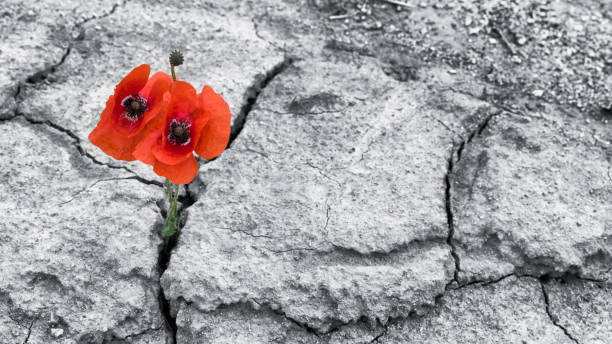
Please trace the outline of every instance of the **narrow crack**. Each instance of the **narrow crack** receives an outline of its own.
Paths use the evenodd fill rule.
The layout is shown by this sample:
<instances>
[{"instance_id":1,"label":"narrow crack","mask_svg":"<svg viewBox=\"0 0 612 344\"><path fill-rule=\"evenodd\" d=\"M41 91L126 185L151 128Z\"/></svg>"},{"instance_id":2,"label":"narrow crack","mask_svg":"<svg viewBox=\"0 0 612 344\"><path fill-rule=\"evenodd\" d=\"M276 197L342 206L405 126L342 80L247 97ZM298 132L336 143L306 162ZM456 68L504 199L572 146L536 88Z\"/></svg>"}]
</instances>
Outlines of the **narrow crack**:
<instances>
[{"instance_id":1,"label":"narrow crack","mask_svg":"<svg viewBox=\"0 0 612 344\"><path fill-rule=\"evenodd\" d=\"M293 63L293 59L287 56L282 61L276 65L262 77L260 76L255 78L255 82L247 88L244 95L245 101L234 122L231 132L227 148L231 148L232 143L240 134L243 128L247 118L258 98L260 94L274 78L284 71Z\"/></svg>"},{"instance_id":2,"label":"narrow crack","mask_svg":"<svg viewBox=\"0 0 612 344\"><path fill-rule=\"evenodd\" d=\"M31 334L31 330L35 321L36 320L32 320L28 328L27 336L26 337L23 343L23 344L27 344L29 341Z\"/></svg>"},{"instance_id":3,"label":"narrow crack","mask_svg":"<svg viewBox=\"0 0 612 344\"><path fill-rule=\"evenodd\" d=\"M545 283L542 279L538 279L539 283L540 283L545 303L545 306L546 312L551 321L554 325L562 330L566 336L576 344L580 344L569 332L564 326L560 324L556 318L552 313L550 309L550 302L548 292L547 292L545 287Z\"/></svg>"},{"instance_id":4,"label":"narrow crack","mask_svg":"<svg viewBox=\"0 0 612 344\"><path fill-rule=\"evenodd\" d=\"M164 273L167 269L169 265L172 253L178 242L178 238L186 222L187 218L186 209L195 203L198 197L190 190L189 184L185 184L185 194L178 197L178 202L180 203L179 216L181 220L178 233L169 240L167 244L162 244L158 253L158 260L157 264L158 268L158 284L159 289L158 300L160 311L166 323L166 330L172 340L171 344L176 344L177 332L178 328L176 322L176 317L172 315L169 299L167 298L163 287L161 283L161 279ZM165 212L160 206L160 212L164 219L166 215Z\"/></svg>"},{"instance_id":5,"label":"narrow crack","mask_svg":"<svg viewBox=\"0 0 612 344\"><path fill-rule=\"evenodd\" d=\"M79 22L74 26L78 28L87 23L93 20L97 20L105 18L115 13L116 10L120 7L122 7L126 5L131 0L124 0L123 2L114 4L111 9L111 10L99 16L94 15Z\"/></svg>"},{"instance_id":6,"label":"narrow crack","mask_svg":"<svg viewBox=\"0 0 612 344\"><path fill-rule=\"evenodd\" d=\"M157 186L163 188L164 186L162 182L145 179L129 168L125 166L119 166L106 163L99 161L92 155L84 150L81 144L81 140L78 136L68 129L67 129L48 120L41 121L32 119L21 113L17 113L16 115L10 118L11 120L20 117L24 119L31 124L36 125L42 125L50 127L66 135L71 138L75 147L81 156L88 158L89 160L98 165L107 167L113 169L122 169L134 175L129 179L133 179L145 184Z\"/></svg>"},{"instance_id":7,"label":"narrow crack","mask_svg":"<svg viewBox=\"0 0 612 344\"><path fill-rule=\"evenodd\" d=\"M498 283L508 278L513 276L518 278L525 277L530 277L537 278L536 276L526 275L520 275L513 272L514 273L507 274L495 279L489 280L476 280L465 283L459 285L454 289L461 289L475 285L482 286L487 286Z\"/></svg>"},{"instance_id":8,"label":"narrow crack","mask_svg":"<svg viewBox=\"0 0 612 344\"><path fill-rule=\"evenodd\" d=\"M461 140L465 140L463 136L459 133L453 129L443 121L434 116L431 116L426 114L425 117L426 117L433 120L437 122L450 132L458 136Z\"/></svg>"},{"instance_id":9,"label":"narrow crack","mask_svg":"<svg viewBox=\"0 0 612 344\"><path fill-rule=\"evenodd\" d=\"M103 340L101 344L115 344L119 341L121 343L130 342L135 339L148 333L160 330L160 328L148 328L138 332L134 333L123 336L120 336L115 333L113 329L110 329L105 332Z\"/></svg>"},{"instance_id":10,"label":"narrow crack","mask_svg":"<svg viewBox=\"0 0 612 344\"><path fill-rule=\"evenodd\" d=\"M456 173L456 165L460 162L463 153L467 145L471 143L475 136L481 135L488 126L491 119L496 115L500 113L499 111L489 111L486 117L478 123L478 124L463 141L461 141L456 149L454 144L448 159L447 172L444 179L445 185L445 208L447 217L448 233L446 242L450 249L451 256L453 257L454 265L453 278L445 285L445 290L460 287L459 274L461 271L461 263L454 240L455 230L455 215L453 209L453 187L454 177Z\"/></svg>"},{"instance_id":11,"label":"narrow crack","mask_svg":"<svg viewBox=\"0 0 612 344\"><path fill-rule=\"evenodd\" d=\"M260 32L259 31L259 27L258 23L261 22L265 22L269 18L265 18L266 20L262 20L261 18L251 17L251 21L253 26L253 31L256 36L256 37L272 46L276 49L282 52L286 52L286 50L284 47L280 47L277 43L269 40L262 36Z\"/></svg>"},{"instance_id":12,"label":"narrow crack","mask_svg":"<svg viewBox=\"0 0 612 344\"><path fill-rule=\"evenodd\" d=\"M254 299L251 300L258 305L259 309L264 309L281 316L290 322L301 328L307 332L312 334L318 337L333 331L333 330L328 331L323 333L316 328L311 327L307 324L297 320L287 315L282 309L275 307L274 308L267 303L261 303ZM251 305L251 306L255 311L259 311L259 310Z\"/></svg>"},{"instance_id":13,"label":"narrow crack","mask_svg":"<svg viewBox=\"0 0 612 344\"><path fill-rule=\"evenodd\" d=\"M577 339L575 339L563 325L561 325L553 314L550 308L550 299L545 287L545 283L551 278L547 276L537 276L529 274L524 274L510 273L493 280L483 281L474 281L458 286L455 290L477 285L479 287L483 287L495 284L501 282L506 279L510 277L516 277L517 279L524 278L528 278L536 280L540 285L544 300L545 304L545 308L547 315L551 321L554 325L562 330L566 336L576 344L580 344ZM444 297L444 294L439 297Z\"/></svg>"},{"instance_id":14,"label":"narrow crack","mask_svg":"<svg viewBox=\"0 0 612 344\"><path fill-rule=\"evenodd\" d=\"M71 54L75 41L82 38L82 33L75 38L69 40L68 45L64 53L58 62L52 64L34 73L25 79L25 82L29 84L36 84L42 82L50 75L56 72L59 67L64 64L69 55ZM73 26L73 30L80 30L83 25L91 21L105 18L113 14L120 7L125 5L130 1L126 0L121 3L114 4L111 10L99 16L95 15L78 22ZM14 97L19 104L18 98L21 92L22 83L20 82L17 87L17 90Z\"/></svg>"},{"instance_id":15,"label":"narrow crack","mask_svg":"<svg viewBox=\"0 0 612 344\"><path fill-rule=\"evenodd\" d=\"M36 84L41 82L45 80L50 75L56 72L57 68L64 64L67 58L70 54L72 50L72 46L73 42L70 42L64 53L61 58L58 62L47 67L39 71L38 71L26 78L25 82L29 84ZM19 85L18 90L15 95L15 100L20 96L21 90L21 85Z\"/></svg>"},{"instance_id":16,"label":"narrow crack","mask_svg":"<svg viewBox=\"0 0 612 344\"><path fill-rule=\"evenodd\" d=\"M456 247L453 241L455 231L454 224L454 214L452 206L452 186L454 170L454 163L453 161L455 153L453 149L453 152L448 160L448 171L445 177L445 207L447 216L448 234L446 242L450 249L451 256L453 257L454 264L453 279L449 281L445 287L446 290L454 284L459 284L459 273L461 270L460 258L457 252ZM462 142L460 149L463 145Z\"/></svg>"},{"instance_id":17,"label":"narrow crack","mask_svg":"<svg viewBox=\"0 0 612 344\"><path fill-rule=\"evenodd\" d=\"M73 194L71 198L65 201L58 204L59 205L63 205L71 202L79 195L94 186L98 184L98 183L110 181L127 180L138 180L136 176L130 176L128 177L120 177L101 179L96 181L90 185L87 186L80 190L74 194Z\"/></svg>"}]
</instances>

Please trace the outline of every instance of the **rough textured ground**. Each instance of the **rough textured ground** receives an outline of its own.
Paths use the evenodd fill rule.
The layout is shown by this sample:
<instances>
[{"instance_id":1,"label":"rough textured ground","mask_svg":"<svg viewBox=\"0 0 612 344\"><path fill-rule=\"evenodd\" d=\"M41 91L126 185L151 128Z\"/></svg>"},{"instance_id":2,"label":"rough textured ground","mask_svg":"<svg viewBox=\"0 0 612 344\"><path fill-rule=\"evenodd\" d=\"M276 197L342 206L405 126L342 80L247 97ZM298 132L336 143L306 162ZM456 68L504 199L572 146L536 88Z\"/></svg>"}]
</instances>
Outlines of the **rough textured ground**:
<instances>
[{"instance_id":1,"label":"rough textured ground","mask_svg":"<svg viewBox=\"0 0 612 344\"><path fill-rule=\"evenodd\" d=\"M612 334L612 19L609 1L409 1L397 6L381 0L187 1L96 1L84 6L74 1L8 2L0 9L0 179L0 229L4 235L0 257L0 344L43 343L539 343L607 343ZM114 85L134 66L148 62L154 70L167 70L167 54L180 47L186 59L177 76L201 88L206 82L226 98L233 113L231 147L214 161L201 161L200 173L181 199L185 220L179 241L170 254L163 252L158 234L165 209L163 181L142 164L113 162L87 140Z\"/></svg>"}]
</instances>

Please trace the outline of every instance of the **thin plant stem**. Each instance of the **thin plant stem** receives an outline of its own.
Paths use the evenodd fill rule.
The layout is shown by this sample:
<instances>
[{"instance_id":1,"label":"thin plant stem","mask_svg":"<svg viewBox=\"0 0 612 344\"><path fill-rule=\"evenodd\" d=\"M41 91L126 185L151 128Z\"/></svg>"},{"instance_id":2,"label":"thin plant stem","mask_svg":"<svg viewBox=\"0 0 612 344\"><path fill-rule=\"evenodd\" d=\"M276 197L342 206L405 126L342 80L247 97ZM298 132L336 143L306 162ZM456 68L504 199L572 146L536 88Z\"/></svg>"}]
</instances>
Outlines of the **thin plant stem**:
<instances>
[{"instance_id":1,"label":"thin plant stem","mask_svg":"<svg viewBox=\"0 0 612 344\"><path fill-rule=\"evenodd\" d=\"M165 223L168 224L169 219L174 218L177 214L177 205L180 188L180 185L174 184L168 179L166 179L166 183L169 203L169 207ZM174 188L171 186L174 185Z\"/></svg>"},{"instance_id":2,"label":"thin plant stem","mask_svg":"<svg viewBox=\"0 0 612 344\"><path fill-rule=\"evenodd\" d=\"M173 212L173 197L172 192L171 183L169 179L166 179L166 181L168 197L169 204L168 205L168 212L167 212L165 224L167 225L169 220L172 216Z\"/></svg>"},{"instance_id":3,"label":"thin plant stem","mask_svg":"<svg viewBox=\"0 0 612 344\"><path fill-rule=\"evenodd\" d=\"M176 76L174 66L175 65L171 65L171 72L173 80L174 81L178 80L176 78Z\"/></svg>"}]
</instances>

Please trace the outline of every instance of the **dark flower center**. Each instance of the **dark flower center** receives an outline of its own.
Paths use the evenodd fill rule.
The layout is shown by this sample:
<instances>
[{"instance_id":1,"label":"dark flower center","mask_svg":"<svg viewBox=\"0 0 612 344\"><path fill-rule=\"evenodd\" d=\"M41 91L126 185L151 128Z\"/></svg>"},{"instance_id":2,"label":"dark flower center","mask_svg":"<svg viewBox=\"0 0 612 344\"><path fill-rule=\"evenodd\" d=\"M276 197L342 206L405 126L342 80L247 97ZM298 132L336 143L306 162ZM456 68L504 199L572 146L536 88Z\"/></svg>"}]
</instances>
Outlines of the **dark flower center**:
<instances>
[{"instance_id":1,"label":"dark flower center","mask_svg":"<svg viewBox=\"0 0 612 344\"><path fill-rule=\"evenodd\" d=\"M137 95L131 95L127 97L123 100L121 104L125 107L125 117L132 121L136 121L141 118L148 108L146 99L143 98L136 94Z\"/></svg>"},{"instance_id":2,"label":"dark flower center","mask_svg":"<svg viewBox=\"0 0 612 344\"><path fill-rule=\"evenodd\" d=\"M184 120L179 120L173 119L168 128L168 141L172 143L176 143L182 145L187 144L190 140L190 130L191 124Z\"/></svg>"}]
</instances>

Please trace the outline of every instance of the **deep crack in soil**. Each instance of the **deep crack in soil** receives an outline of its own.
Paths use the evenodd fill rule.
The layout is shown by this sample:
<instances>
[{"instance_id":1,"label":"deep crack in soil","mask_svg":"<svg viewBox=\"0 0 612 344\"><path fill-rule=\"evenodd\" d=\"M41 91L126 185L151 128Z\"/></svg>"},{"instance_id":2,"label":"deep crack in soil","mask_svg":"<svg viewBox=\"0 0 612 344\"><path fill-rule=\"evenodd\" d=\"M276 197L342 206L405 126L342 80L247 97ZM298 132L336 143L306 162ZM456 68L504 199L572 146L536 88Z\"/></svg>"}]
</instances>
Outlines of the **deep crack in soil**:
<instances>
[{"instance_id":1,"label":"deep crack in soil","mask_svg":"<svg viewBox=\"0 0 612 344\"><path fill-rule=\"evenodd\" d=\"M185 210L195 203L197 199L196 195L189 189L189 184L185 184L185 195L179 195L178 200L180 204L178 215L181 220L179 226L179 230L174 236L170 238L167 244L162 241L162 245L160 247L158 257L158 278L159 288L158 301L161 313L166 323L166 330L174 344L176 344L177 328L176 317L172 315L172 311L170 306L169 301L161 284L161 277L168 267L169 265L172 253L178 242L179 237L183 227L187 220L188 215ZM167 212L160 206L160 212L163 218L165 219ZM158 232L161 237L161 227Z\"/></svg>"},{"instance_id":2,"label":"deep crack in soil","mask_svg":"<svg viewBox=\"0 0 612 344\"><path fill-rule=\"evenodd\" d=\"M461 270L461 264L459 255L457 253L455 244L453 240L455 232L453 205L452 203L453 191L453 185L456 166L460 162L463 152L476 136L481 135L488 125L491 119L500 112L491 110L475 127L466 138L461 141L458 146L454 144L448 161L447 170L445 177L445 206L447 218L448 229L448 234L446 242L449 247L454 262L455 268L453 274L453 279L448 282L445 288L447 290L452 287L456 288L461 286L458 275Z\"/></svg>"},{"instance_id":3,"label":"deep crack in soil","mask_svg":"<svg viewBox=\"0 0 612 344\"><path fill-rule=\"evenodd\" d=\"M538 280L540 284L545 304L545 310L552 323L557 327L562 330L565 335L576 344L580 344L569 332L564 326L560 324L556 318L552 313L550 309L550 303L548 292L546 291L545 284L548 279L546 278L539 278Z\"/></svg>"},{"instance_id":4,"label":"deep crack in soil","mask_svg":"<svg viewBox=\"0 0 612 344\"><path fill-rule=\"evenodd\" d=\"M235 139L239 136L243 128L247 118L258 98L260 94L268 85L273 79L284 71L293 63L293 59L286 56L283 61L274 66L273 68L262 76L257 76L253 84L247 88L244 95L245 101L242 107L237 115L233 125L227 147L230 148Z\"/></svg>"}]
</instances>

